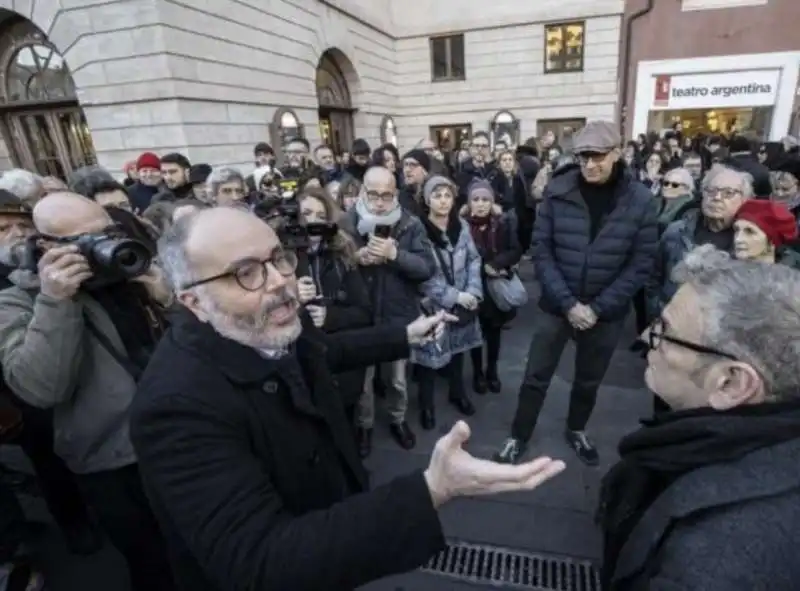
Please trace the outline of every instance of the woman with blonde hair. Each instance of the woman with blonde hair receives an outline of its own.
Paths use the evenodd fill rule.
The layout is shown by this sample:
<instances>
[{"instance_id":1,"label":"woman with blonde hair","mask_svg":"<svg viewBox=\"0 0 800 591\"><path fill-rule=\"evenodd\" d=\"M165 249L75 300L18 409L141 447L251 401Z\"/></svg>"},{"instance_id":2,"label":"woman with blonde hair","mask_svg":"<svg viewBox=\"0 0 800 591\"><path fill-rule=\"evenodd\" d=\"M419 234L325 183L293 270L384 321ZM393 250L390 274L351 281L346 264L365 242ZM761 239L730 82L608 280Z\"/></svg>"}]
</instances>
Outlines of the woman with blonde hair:
<instances>
[{"instance_id":1,"label":"woman with blonde hair","mask_svg":"<svg viewBox=\"0 0 800 591\"><path fill-rule=\"evenodd\" d=\"M330 239L320 236L311 236L308 254L310 275L321 298L318 304L307 305L306 309L316 326L327 333L332 333L371 325L372 319L370 300L366 285L360 273L355 256L356 248L354 242L345 231L338 229ZM322 188L306 188L300 196L299 201L301 218L305 224L337 223L343 214L340 209ZM351 419L355 406L361 395L365 377L365 368L338 375L338 380L345 407Z\"/></svg>"}]
</instances>

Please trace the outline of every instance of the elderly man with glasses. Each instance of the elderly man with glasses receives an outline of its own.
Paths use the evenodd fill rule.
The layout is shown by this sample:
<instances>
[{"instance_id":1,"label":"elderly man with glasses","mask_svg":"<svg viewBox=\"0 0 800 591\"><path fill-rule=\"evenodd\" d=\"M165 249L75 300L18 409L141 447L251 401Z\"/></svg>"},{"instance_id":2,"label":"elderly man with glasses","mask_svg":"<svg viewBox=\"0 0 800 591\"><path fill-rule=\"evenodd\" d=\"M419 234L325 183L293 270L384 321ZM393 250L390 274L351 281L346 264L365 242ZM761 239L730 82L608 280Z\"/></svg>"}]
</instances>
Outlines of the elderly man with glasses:
<instances>
[{"instance_id":1,"label":"elderly man with glasses","mask_svg":"<svg viewBox=\"0 0 800 591\"><path fill-rule=\"evenodd\" d=\"M623 438L619 446L620 460L603 480L598 517L604 533L603 588L612 591L686 589L740 591L762 589L789 591L797 589L800 575L797 547L800 518L800 304L800 273L782 265L735 260L727 254L706 246L689 254L674 272L679 288L643 336L649 350L645 382L672 409L644 422L641 429Z\"/></svg>"}]
</instances>

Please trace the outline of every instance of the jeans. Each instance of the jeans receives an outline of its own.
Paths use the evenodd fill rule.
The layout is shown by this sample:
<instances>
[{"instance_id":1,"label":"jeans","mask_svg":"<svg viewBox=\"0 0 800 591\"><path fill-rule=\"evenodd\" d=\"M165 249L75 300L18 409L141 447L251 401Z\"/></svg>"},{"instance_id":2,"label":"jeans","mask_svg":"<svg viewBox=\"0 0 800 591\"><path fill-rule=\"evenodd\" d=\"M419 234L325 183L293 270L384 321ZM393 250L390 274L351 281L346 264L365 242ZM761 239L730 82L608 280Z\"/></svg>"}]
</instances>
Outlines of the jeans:
<instances>
[{"instance_id":1,"label":"jeans","mask_svg":"<svg viewBox=\"0 0 800 591\"><path fill-rule=\"evenodd\" d=\"M418 393L420 410L433 410L434 406L435 378L440 375L446 378L448 383L448 395L451 400L457 400L465 397L465 390L463 374L464 358L464 354L460 353L453 356L450 362L446 365L438 370L421 366L417 366L418 376L419 380L418 385Z\"/></svg>"},{"instance_id":2,"label":"jeans","mask_svg":"<svg viewBox=\"0 0 800 591\"><path fill-rule=\"evenodd\" d=\"M568 340L574 339L576 343L575 374L571 392L567 423L567 429L575 431L584 430L594 408L598 390L610 363L623 329L624 319L610 322L600 321L589 330L579 331L573 328L565 317L557 316L540 311L535 319L523 382L520 388L518 403L511 431L511 436L526 443L531 437L546 397L547 391Z\"/></svg>"},{"instance_id":3,"label":"jeans","mask_svg":"<svg viewBox=\"0 0 800 591\"><path fill-rule=\"evenodd\" d=\"M407 360L398 360L381 365L380 374L386 388L385 406L392 422L398 424L404 422L408 405L408 399L406 373ZM375 414L375 391L373 381L375 373L375 367L369 367L366 372L364 387L364 392L359 400L356 421L357 426L364 429L373 429ZM386 384L387 378L390 383Z\"/></svg>"},{"instance_id":4,"label":"jeans","mask_svg":"<svg viewBox=\"0 0 800 591\"><path fill-rule=\"evenodd\" d=\"M87 500L97 515L99 523L111 542L127 561L132 591L172 591L176 588L169 563L166 545L143 489L136 464L113 470L79 475L78 480Z\"/></svg>"}]
</instances>

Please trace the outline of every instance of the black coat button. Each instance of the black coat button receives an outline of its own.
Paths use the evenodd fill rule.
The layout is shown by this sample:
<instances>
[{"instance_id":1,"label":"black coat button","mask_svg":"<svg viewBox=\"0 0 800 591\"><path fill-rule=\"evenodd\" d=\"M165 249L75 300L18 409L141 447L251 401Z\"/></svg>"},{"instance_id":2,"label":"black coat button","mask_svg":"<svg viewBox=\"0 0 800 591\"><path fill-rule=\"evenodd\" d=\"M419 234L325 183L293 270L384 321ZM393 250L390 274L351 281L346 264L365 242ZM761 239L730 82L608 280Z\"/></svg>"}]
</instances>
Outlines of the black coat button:
<instances>
[{"instance_id":1,"label":"black coat button","mask_svg":"<svg viewBox=\"0 0 800 591\"><path fill-rule=\"evenodd\" d=\"M278 389L278 384L274 381L268 381L263 384L262 389L265 393L272 394L277 393Z\"/></svg>"}]
</instances>

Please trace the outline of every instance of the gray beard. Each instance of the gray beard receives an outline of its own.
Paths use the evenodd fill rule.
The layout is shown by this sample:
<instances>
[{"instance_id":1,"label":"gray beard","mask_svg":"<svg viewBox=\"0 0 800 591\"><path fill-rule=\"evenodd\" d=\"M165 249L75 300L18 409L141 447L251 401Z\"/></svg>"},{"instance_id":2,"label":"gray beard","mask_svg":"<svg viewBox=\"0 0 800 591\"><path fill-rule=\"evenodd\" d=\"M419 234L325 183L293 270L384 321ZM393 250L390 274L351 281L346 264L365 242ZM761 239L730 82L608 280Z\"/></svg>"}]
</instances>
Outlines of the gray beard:
<instances>
[{"instance_id":1,"label":"gray beard","mask_svg":"<svg viewBox=\"0 0 800 591\"><path fill-rule=\"evenodd\" d=\"M22 244L18 243L13 244L4 244L0 245L0 263L9 267L18 268L22 263Z\"/></svg>"}]
</instances>

